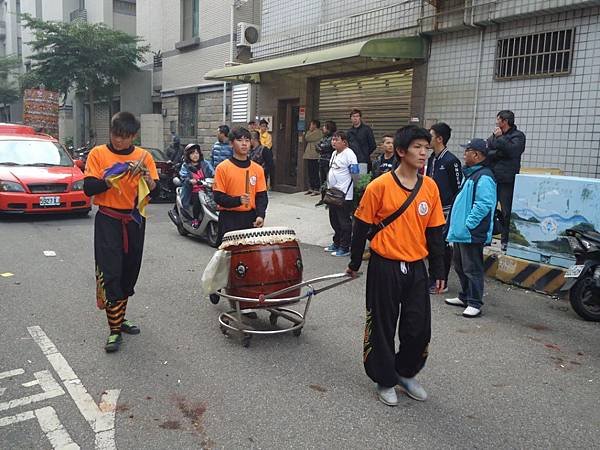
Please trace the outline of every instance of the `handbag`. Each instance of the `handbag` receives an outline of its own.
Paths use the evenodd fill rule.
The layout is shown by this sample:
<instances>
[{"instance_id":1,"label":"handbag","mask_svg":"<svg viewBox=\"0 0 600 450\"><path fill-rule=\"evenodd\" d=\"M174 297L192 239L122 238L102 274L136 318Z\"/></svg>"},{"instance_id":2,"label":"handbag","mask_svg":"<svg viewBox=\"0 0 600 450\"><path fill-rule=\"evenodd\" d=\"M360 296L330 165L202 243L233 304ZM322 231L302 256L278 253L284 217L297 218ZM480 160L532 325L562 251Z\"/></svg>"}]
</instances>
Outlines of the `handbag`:
<instances>
[{"instance_id":1,"label":"handbag","mask_svg":"<svg viewBox=\"0 0 600 450\"><path fill-rule=\"evenodd\" d=\"M335 188L327 188L324 195L323 200L324 203L330 206L341 207L343 206L345 201L346 195L349 190L352 184L351 182L346 193L339 189Z\"/></svg>"},{"instance_id":2,"label":"handbag","mask_svg":"<svg viewBox=\"0 0 600 450\"><path fill-rule=\"evenodd\" d=\"M417 181L411 193L399 209L387 217L377 224L372 224L369 229L367 233L367 239L371 241L376 235L376 234L403 214L413 201L417 195L423 183L423 176L417 173ZM393 175L396 179L396 175L394 172Z\"/></svg>"}]
</instances>

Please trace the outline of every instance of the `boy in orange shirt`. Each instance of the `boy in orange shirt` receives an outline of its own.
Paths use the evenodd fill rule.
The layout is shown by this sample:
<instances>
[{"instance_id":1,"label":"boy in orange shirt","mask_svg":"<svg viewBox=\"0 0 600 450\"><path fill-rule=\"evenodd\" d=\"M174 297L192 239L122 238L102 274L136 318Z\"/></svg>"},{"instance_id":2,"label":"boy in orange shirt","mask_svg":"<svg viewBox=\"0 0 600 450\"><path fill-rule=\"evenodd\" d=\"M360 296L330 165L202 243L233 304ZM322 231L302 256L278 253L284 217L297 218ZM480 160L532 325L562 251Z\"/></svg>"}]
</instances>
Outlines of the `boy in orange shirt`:
<instances>
[{"instance_id":1,"label":"boy in orange shirt","mask_svg":"<svg viewBox=\"0 0 600 450\"><path fill-rule=\"evenodd\" d=\"M424 259L429 258L431 272L435 277L437 290L444 289L443 264L444 245L443 234L444 218L438 188L432 179L419 175L418 171L424 166L431 137L427 130L414 126L407 126L397 131L394 140L394 150L400 162L397 168L378 177L369 184L356 211L351 250L351 261L346 272L355 277L360 267L368 232L371 226L378 224L398 210L409 197L414 189L418 189L416 195L403 214L377 232L370 242L371 256L367 273L366 300L367 314L364 341L363 361L367 375L376 383L379 399L390 407L399 404L395 388L398 383L410 397L424 402L428 395L414 377L423 367L426 361L431 333L431 316L428 277ZM396 353L394 337L397 328L401 347Z\"/></svg>"},{"instance_id":2,"label":"boy in orange shirt","mask_svg":"<svg viewBox=\"0 0 600 450\"><path fill-rule=\"evenodd\" d=\"M110 144L94 147L89 154L86 165L84 183L84 191L86 195L94 197L94 204L99 206L94 225L94 248L96 268L96 293L98 307L106 309L110 332L105 348L106 352L118 351L122 342L121 333L140 334L140 329L125 317L128 298L134 294L134 289L141 267L145 230L144 208L150 192L154 189L159 178L153 158L145 149L133 146L133 141L139 130L140 124L133 114L126 112L119 112L111 119Z\"/></svg>"}]
</instances>

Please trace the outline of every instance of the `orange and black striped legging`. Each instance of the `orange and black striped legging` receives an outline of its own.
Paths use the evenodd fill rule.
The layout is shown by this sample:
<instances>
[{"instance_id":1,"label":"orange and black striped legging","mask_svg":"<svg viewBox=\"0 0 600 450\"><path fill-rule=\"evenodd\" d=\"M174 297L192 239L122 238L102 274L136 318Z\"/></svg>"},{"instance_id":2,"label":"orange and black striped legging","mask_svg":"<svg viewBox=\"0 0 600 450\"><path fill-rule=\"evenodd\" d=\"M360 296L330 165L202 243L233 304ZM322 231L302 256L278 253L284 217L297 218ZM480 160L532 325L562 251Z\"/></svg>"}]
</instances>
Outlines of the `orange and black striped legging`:
<instances>
[{"instance_id":1,"label":"orange and black striped legging","mask_svg":"<svg viewBox=\"0 0 600 450\"><path fill-rule=\"evenodd\" d=\"M106 309L106 313L111 334L117 334L121 333L121 326L125 318L127 302L128 298L118 301L113 304L107 302Z\"/></svg>"}]
</instances>

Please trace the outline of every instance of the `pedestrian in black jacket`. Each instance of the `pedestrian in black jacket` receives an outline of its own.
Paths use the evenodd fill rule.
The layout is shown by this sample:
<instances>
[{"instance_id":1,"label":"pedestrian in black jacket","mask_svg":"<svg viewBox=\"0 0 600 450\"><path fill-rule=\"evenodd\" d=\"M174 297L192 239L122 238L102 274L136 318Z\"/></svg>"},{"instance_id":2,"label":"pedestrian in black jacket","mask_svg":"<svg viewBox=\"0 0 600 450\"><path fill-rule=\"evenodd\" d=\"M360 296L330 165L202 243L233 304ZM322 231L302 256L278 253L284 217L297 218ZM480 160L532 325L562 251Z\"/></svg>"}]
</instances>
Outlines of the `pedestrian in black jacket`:
<instances>
[{"instance_id":1,"label":"pedestrian in black jacket","mask_svg":"<svg viewBox=\"0 0 600 450\"><path fill-rule=\"evenodd\" d=\"M337 131L337 127L335 121L326 121L322 128L323 133L323 137L316 146L319 157L319 175L321 190L321 200L314 206L319 206L324 205L323 198L326 187L327 179L331 157L334 151L332 144L332 136Z\"/></svg>"},{"instance_id":2,"label":"pedestrian in black jacket","mask_svg":"<svg viewBox=\"0 0 600 450\"><path fill-rule=\"evenodd\" d=\"M447 144L451 136L451 128L445 123L442 122L434 124L430 129L431 138L431 145L434 151L429 158L427 164L426 175L434 179L439 189L442 206L446 221L451 207L457 193L460 189L463 177L462 172L462 165L458 158L448 150ZM446 243L444 256L445 272L444 272L446 284L447 282L453 255L453 250L452 246ZM436 279L430 274L429 278L430 288L430 294L436 294ZM447 286L441 293L447 292Z\"/></svg>"},{"instance_id":3,"label":"pedestrian in black jacket","mask_svg":"<svg viewBox=\"0 0 600 450\"><path fill-rule=\"evenodd\" d=\"M491 135L488 139L488 146L490 149L490 166L495 176L497 184L497 196L501 206L503 227L501 238L502 249L505 250L508 242L510 219L512 208L512 201L516 174L520 172L521 156L525 150L526 136L522 131L518 130L515 124L515 117L513 112L509 110L502 110L497 114L496 121L496 127Z\"/></svg>"},{"instance_id":4,"label":"pedestrian in black jacket","mask_svg":"<svg viewBox=\"0 0 600 450\"><path fill-rule=\"evenodd\" d=\"M359 163L366 163L368 166L368 171L371 172L371 155L377 146L372 129L367 125L362 122L362 115L361 111L357 109L353 109L350 113L352 127L348 130L346 134L348 138L349 147L353 150L357 157Z\"/></svg>"}]
</instances>

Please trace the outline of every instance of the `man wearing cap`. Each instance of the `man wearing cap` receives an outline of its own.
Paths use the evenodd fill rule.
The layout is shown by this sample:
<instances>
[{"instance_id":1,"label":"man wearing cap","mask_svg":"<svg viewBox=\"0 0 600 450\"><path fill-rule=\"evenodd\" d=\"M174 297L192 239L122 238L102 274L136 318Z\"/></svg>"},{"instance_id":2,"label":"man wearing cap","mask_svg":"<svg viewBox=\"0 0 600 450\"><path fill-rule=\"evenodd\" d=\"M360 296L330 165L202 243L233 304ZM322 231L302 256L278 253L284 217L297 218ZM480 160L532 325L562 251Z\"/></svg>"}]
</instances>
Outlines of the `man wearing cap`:
<instances>
[{"instance_id":1,"label":"man wearing cap","mask_svg":"<svg viewBox=\"0 0 600 450\"><path fill-rule=\"evenodd\" d=\"M475 138L460 146L464 148L464 178L460 190L457 194L449 215L447 241L454 244L454 266L460 282L461 288L457 297L445 299L445 304L464 307L463 316L469 318L480 316L483 302L484 277L483 254L483 246L492 242L493 218L497 200L496 189L496 182L492 171L487 164L487 159L489 148L485 140Z\"/></svg>"}]
</instances>

